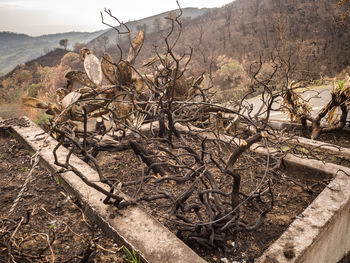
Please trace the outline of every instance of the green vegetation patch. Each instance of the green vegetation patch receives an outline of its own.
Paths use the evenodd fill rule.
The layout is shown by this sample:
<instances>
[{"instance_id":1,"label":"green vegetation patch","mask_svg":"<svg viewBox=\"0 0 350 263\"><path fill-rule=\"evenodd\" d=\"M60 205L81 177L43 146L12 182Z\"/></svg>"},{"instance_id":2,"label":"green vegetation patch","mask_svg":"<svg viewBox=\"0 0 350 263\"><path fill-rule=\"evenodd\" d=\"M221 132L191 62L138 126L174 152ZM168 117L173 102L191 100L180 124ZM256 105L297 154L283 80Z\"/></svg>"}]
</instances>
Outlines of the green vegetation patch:
<instances>
[{"instance_id":1,"label":"green vegetation patch","mask_svg":"<svg viewBox=\"0 0 350 263\"><path fill-rule=\"evenodd\" d=\"M41 83L36 83L38 84L31 84L28 88L28 96L31 97L37 97L39 90L43 87Z\"/></svg>"}]
</instances>

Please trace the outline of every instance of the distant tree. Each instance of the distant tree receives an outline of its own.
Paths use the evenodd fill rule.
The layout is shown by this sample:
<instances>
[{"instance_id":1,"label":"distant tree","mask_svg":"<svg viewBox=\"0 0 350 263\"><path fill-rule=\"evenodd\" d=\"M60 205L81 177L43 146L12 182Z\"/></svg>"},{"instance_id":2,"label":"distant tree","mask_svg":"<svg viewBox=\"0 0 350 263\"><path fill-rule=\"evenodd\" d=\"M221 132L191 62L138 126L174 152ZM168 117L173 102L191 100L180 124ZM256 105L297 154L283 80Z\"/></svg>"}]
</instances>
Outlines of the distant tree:
<instances>
[{"instance_id":1,"label":"distant tree","mask_svg":"<svg viewBox=\"0 0 350 263\"><path fill-rule=\"evenodd\" d=\"M142 27L143 27L144 33L146 33L148 28L147 24L145 22Z\"/></svg>"},{"instance_id":2,"label":"distant tree","mask_svg":"<svg viewBox=\"0 0 350 263\"><path fill-rule=\"evenodd\" d=\"M108 36L103 36L100 41L101 41L101 45L103 46L104 50L104 52L107 51L108 46L109 42L109 40Z\"/></svg>"},{"instance_id":3,"label":"distant tree","mask_svg":"<svg viewBox=\"0 0 350 263\"><path fill-rule=\"evenodd\" d=\"M162 22L160 18L155 18L153 22L153 27L156 32L157 32L161 31L162 27L163 27Z\"/></svg>"},{"instance_id":4,"label":"distant tree","mask_svg":"<svg viewBox=\"0 0 350 263\"><path fill-rule=\"evenodd\" d=\"M136 26L136 30L138 33L141 29L142 31L142 25L138 25Z\"/></svg>"},{"instance_id":5,"label":"distant tree","mask_svg":"<svg viewBox=\"0 0 350 263\"><path fill-rule=\"evenodd\" d=\"M143 30L146 38L146 32L148 28L148 27L146 23L142 24L143 25L140 24L136 26L136 31L139 32L141 30Z\"/></svg>"},{"instance_id":6,"label":"distant tree","mask_svg":"<svg viewBox=\"0 0 350 263\"><path fill-rule=\"evenodd\" d=\"M47 54L52 51L49 47L46 47L43 49L43 53L44 55Z\"/></svg>"},{"instance_id":7,"label":"distant tree","mask_svg":"<svg viewBox=\"0 0 350 263\"><path fill-rule=\"evenodd\" d=\"M80 54L81 49L86 46L84 45L86 44L79 42L77 42L74 46L73 51L76 53Z\"/></svg>"},{"instance_id":8,"label":"distant tree","mask_svg":"<svg viewBox=\"0 0 350 263\"><path fill-rule=\"evenodd\" d=\"M59 45L65 49L67 49L68 43L68 39L62 39L59 41Z\"/></svg>"}]
</instances>

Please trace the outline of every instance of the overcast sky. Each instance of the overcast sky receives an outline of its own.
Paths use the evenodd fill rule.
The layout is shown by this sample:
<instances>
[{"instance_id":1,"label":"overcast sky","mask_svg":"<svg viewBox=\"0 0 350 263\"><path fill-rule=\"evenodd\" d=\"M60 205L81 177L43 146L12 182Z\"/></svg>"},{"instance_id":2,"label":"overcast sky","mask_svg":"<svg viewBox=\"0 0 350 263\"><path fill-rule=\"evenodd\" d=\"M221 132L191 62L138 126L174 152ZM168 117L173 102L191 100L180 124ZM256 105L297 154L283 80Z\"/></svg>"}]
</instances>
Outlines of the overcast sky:
<instances>
[{"instance_id":1,"label":"overcast sky","mask_svg":"<svg viewBox=\"0 0 350 263\"><path fill-rule=\"evenodd\" d=\"M135 20L178 8L175 0L0 0L0 31L9 31L28 34L34 36L45 34L72 31L94 31L105 28L101 23L100 13L105 7L110 9L114 15L124 22L131 20ZM233 0L180 0L181 7L219 7L233 1Z\"/></svg>"}]
</instances>

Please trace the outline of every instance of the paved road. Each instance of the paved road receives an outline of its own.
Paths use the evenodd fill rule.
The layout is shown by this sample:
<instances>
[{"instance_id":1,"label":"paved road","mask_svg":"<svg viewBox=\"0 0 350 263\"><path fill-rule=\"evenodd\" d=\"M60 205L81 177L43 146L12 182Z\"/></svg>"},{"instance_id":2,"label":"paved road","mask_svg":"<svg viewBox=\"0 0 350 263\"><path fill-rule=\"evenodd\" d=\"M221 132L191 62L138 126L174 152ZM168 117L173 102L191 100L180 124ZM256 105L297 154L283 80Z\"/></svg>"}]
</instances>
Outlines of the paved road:
<instances>
[{"instance_id":1,"label":"paved road","mask_svg":"<svg viewBox=\"0 0 350 263\"><path fill-rule=\"evenodd\" d=\"M322 107L330 101L332 88L329 86L326 87L318 88L314 90L310 90L304 91L300 93L302 97L306 100L310 101L311 105L313 106L312 111L312 115L316 115ZM280 96L272 106L273 111L271 113L270 118L273 120L289 120L288 114L286 114L280 111L280 104L282 99ZM260 108L262 104L261 97L258 97L248 100L248 103L252 105L253 109L252 114L254 115Z\"/></svg>"}]
</instances>

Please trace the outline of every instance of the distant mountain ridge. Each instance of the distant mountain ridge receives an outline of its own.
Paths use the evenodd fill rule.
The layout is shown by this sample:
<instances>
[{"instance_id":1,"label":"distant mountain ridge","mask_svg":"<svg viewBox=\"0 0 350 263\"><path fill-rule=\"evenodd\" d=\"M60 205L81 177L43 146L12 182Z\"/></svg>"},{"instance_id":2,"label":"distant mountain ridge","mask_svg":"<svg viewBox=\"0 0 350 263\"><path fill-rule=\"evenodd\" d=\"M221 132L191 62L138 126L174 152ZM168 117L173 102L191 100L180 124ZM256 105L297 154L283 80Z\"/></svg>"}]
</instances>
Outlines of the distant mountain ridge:
<instances>
[{"instance_id":1,"label":"distant mountain ridge","mask_svg":"<svg viewBox=\"0 0 350 263\"><path fill-rule=\"evenodd\" d=\"M4 75L10 71L16 66L41 56L59 46L59 40L64 39L68 39L68 47L73 47L75 43L79 42L86 43L104 33L106 31L104 30L93 32L71 32L45 35L34 37L25 34L21 34L10 32L0 32L0 75Z\"/></svg>"},{"instance_id":2,"label":"distant mountain ridge","mask_svg":"<svg viewBox=\"0 0 350 263\"><path fill-rule=\"evenodd\" d=\"M161 25L158 23L164 23L164 18L170 13L174 13L178 14L180 10L172 10L155 15L145 18L133 21L126 22L125 24L127 25L131 32L135 32L139 30L139 29L143 29L147 35L148 34L153 33L159 31L156 27ZM103 45L107 48L116 45L119 39L116 30L112 29L105 30L105 32L89 42L87 46L90 48L92 48ZM203 15L208 12L212 8L197 8L190 7L182 9L182 14L181 19L193 19ZM126 28L122 28L119 26L116 27L124 32Z\"/></svg>"},{"instance_id":3,"label":"distant mountain ridge","mask_svg":"<svg viewBox=\"0 0 350 263\"><path fill-rule=\"evenodd\" d=\"M7 31L3 31L1 32L0 33L0 43L2 44L8 42L17 41L25 39L29 39L33 37L30 36L25 34L16 33Z\"/></svg>"},{"instance_id":4,"label":"distant mountain ridge","mask_svg":"<svg viewBox=\"0 0 350 263\"><path fill-rule=\"evenodd\" d=\"M48 92L64 86L65 79L64 75L73 62L75 70L84 70L82 67L79 54L68 51L77 42L89 45L90 40L97 46L101 44L101 39L105 39L111 37L111 45L116 46L112 40L115 38L115 30L108 29L91 33L74 32L46 35L35 37L23 34L19 34L11 32L0 32L0 102L17 102L22 96L26 96L38 92L42 96ZM164 20L163 18L173 12L180 12L177 10L167 12L139 20L127 22L128 26L133 33L140 27L147 27L147 33L156 32L157 28ZM188 8L183 9L183 17L190 19L194 18L206 13L208 9ZM70 47L66 50L58 48L60 39L69 39ZM43 52L44 49L49 49L52 51ZM97 42L93 41L97 38Z\"/></svg>"},{"instance_id":5,"label":"distant mountain ridge","mask_svg":"<svg viewBox=\"0 0 350 263\"><path fill-rule=\"evenodd\" d=\"M112 29L107 29L94 32L72 32L51 34L34 37L28 35L5 31L0 32L0 76L1 76L9 72L17 66L31 60L37 58L58 47L60 39L68 39L68 49L72 49L77 42L82 43L90 43L89 46L96 46L101 44L101 38L104 44L115 45L115 31ZM127 22L130 30L135 31L137 27L147 27L148 32L155 32L154 20L162 21L167 14L171 12L178 12L178 10L173 10L139 20ZM189 18L194 18L204 14L208 9L204 8L200 9L196 8L184 8L182 17Z\"/></svg>"}]
</instances>

